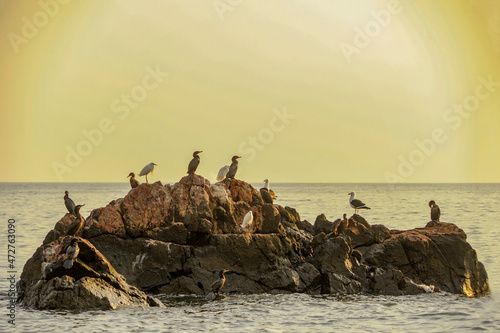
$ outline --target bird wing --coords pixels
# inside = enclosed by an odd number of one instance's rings
[[[212,284],[211,289],[212,292],[217,293],[222,287],[222,280],[220,279],[216,281]]]
[[[198,158],[193,158],[190,162],[188,166],[188,173],[194,173],[196,170],[200,162],[200,159]]]
[[[234,162],[233,162],[229,168],[229,170],[226,175],[226,178],[234,178],[238,169],[238,162],[236,161]]]
[[[261,188],[260,191],[261,196],[264,202],[267,203],[273,203],[273,199],[272,196],[267,189],[268,188]]]
[[[435,221],[439,220],[440,216],[440,209],[438,205],[434,204],[432,208],[431,209],[431,219]]]
[[[139,181],[138,181],[134,178],[133,180],[131,177],[130,184],[131,182],[131,187],[134,188],[135,188],[140,185]]]
[[[76,206],[74,202],[71,198],[67,197],[69,198],[65,198],[65,205],[69,212],[73,214],[75,213],[75,208]]]
[[[66,253],[67,258],[69,259],[73,259],[77,257],[80,251],[80,250],[78,246],[79,245],[71,246],[72,245],[68,246]]]
[[[227,165],[226,165],[220,169],[217,175],[217,176],[216,180],[219,181],[225,180],[224,179],[226,175],[229,170],[229,166]]]
[[[361,207],[366,205],[362,202],[363,201],[357,199],[354,199],[351,201],[351,205],[355,207]]]
[[[250,211],[244,216],[243,223],[242,221],[241,227],[244,228],[249,225],[253,222],[253,216],[252,211]]]
[[[147,174],[151,171],[151,165],[149,164],[147,165],[143,168],[139,174],[139,176],[143,176]]]
[[[277,197],[275,193],[272,189],[269,189],[269,193],[270,193],[272,198],[275,199]]]

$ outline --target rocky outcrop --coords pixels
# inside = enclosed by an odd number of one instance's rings
[[[364,261],[367,265],[387,270],[398,270],[404,277],[422,285],[435,286],[441,290],[473,297],[489,294],[488,279],[484,265],[477,260],[477,254],[467,241],[465,232],[452,223],[431,222],[424,228],[420,228],[404,231],[391,231],[389,237],[382,242],[368,247],[363,247],[359,249],[363,254]]]
[[[21,280],[18,286],[19,296],[25,306],[41,309],[68,309],[73,310],[104,309],[114,309],[124,306],[162,306],[161,302],[130,285],[124,279],[111,265],[107,260],[89,241],[80,238],[77,243],[80,249],[80,253],[74,262],[72,267],[67,269],[62,266],[66,258],[65,251],[71,240],[72,236],[65,236],[53,242],[39,247],[33,256],[26,264],[21,276]]]
[[[487,295],[489,291],[487,276],[484,266],[478,262],[475,252],[466,241],[465,233],[453,224],[435,223],[426,227],[404,231],[390,230],[382,225],[371,225],[358,214],[347,220],[328,221],[324,215],[319,215],[314,224],[302,220],[295,209],[263,202],[259,192],[247,183],[234,178],[214,185],[197,175],[185,176],[175,185],[143,184],[132,190],[122,199],[115,200],[105,207],[94,210],[86,220],[86,226],[81,233],[109,262],[129,283],[146,292],[173,294],[207,294],[220,269],[229,269],[223,293],[279,293],[304,292],[313,294],[348,293],[364,293],[398,295],[433,292],[440,290],[473,297]],[[44,245],[59,244],[71,217],[68,213],[45,238]],[[249,230],[243,230],[240,226],[244,217],[251,210],[255,219]],[[21,281],[21,286],[34,285],[30,268]],[[75,281],[66,280],[57,282],[59,286]]]

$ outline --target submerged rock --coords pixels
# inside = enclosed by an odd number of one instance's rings
[[[395,295],[425,293],[440,290],[473,297],[486,295],[490,292],[485,267],[477,259],[476,253],[466,241],[465,233],[453,224],[435,223],[427,227],[404,231],[390,230],[382,225],[371,225],[356,213],[346,221],[329,222],[324,215],[318,216],[314,225],[300,219],[300,215],[292,208],[263,202],[259,192],[246,182],[234,178],[213,185],[199,175],[185,176],[175,185],[142,184],[128,193],[124,198],[113,201],[107,206],[96,210],[87,219],[87,227],[83,232],[82,244],[95,247],[109,265],[107,269],[141,290],[155,293],[207,295],[218,271],[224,269],[229,270],[223,293],[278,293],[305,292],[313,294],[326,293],[365,293]],[[58,255],[61,242],[68,242],[61,236],[69,218],[67,214],[47,236],[44,244],[27,264],[20,283],[24,302],[40,307],[40,297],[34,296],[43,289],[35,285],[41,280],[44,285],[51,281],[49,290],[64,291],[67,287],[99,290],[103,286],[117,287],[103,277],[103,272],[92,268],[100,276],[93,276],[91,270],[79,275],[71,275],[56,268],[57,275],[41,277],[39,273],[43,248],[53,248]],[[144,304],[151,303],[137,290],[123,286],[117,289],[133,295],[130,299],[124,297],[124,303]],[[244,215],[253,212],[254,220],[249,231],[240,228]],[[52,264],[60,258],[56,255],[46,260]],[[94,283],[90,279],[101,279]]]

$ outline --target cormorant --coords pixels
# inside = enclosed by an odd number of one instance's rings
[[[152,162],[151,162],[142,169],[139,175],[140,176],[146,176],[146,182],[148,183],[147,175],[150,173],[152,173],[154,169],[154,166],[156,166],[156,164]]]
[[[70,235],[73,236],[79,232],[83,226],[84,224],[84,220],[80,213],[80,208],[84,206],[85,205],[77,205],[75,208],[75,212],[76,218],[68,227],[66,234],[66,235]]]
[[[225,178],[226,179],[234,178],[238,169],[238,163],[237,159],[241,158],[241,156],[233,156],[232,159],[232,164],[230,165],[229,170],[226,175]]]
[[[267,188],[263,187],[265,188],[261,188],[260,191],[261,196],[264,202],[264,203],[268,203],[272,204],[273,203],[273,199],[272,196]]]
[[[67,191],[65,191],[65,194],[64,199],[65,205],[69,213],[75,215],[75,205],[74,201],[70,198],[69,197],[69,192]]]
[[[337,234],[339,234],[343,233],[346,228],[348,223],[347,214],[344,213],[343,216],[342,220],[338,227],[337,228]]]
[[[253,215],[252,211],[250,211],[244,216],[242,224],[240,226],[242,229],[248,232],[250,231],[246,230],[250,227],[253,222]]]
[[[77,243],[78,241],[76,237],[71,240],[71,244],[67,247],[66,254],[66,258],[67,258],[63,264],[63,268],[70,269],[73,265],[73,264],[77,257],[80,251],[80,250]]]
[[[194,174],[196,170],[200,163],[200,158],[198,155],[198,154],[204,152],[202,151],[195,151],[193,154],[193,158],[190,162],[188,166],[188,170],[187,173],[191,175],[192,174]]]
[[[269,192],[273,200],[275,200],[277,197],[275,193],[272,189],[271,190],[269,186],[270,182],[269,179],[265,179],[264,181],[265,185],[265,187]]]
[[[135,178],[135,173],[131,172],[127,177],[130,177],[130,182],[131,188],[135,188],[139,186],[140,184]]]
[[[230,167],[227,165],[226,165],[220,169],[217,175],[216,180],[219,182],[224,180],[228,172]]]
[[[362,209],[372,209],[368,207],[363,203],[363,202],[357,199],[355,199],[355,192],[351,192],[347,194],[351,196],[350,197],[349,202],[351,207],[355,209],[355,214],[357,214],[357,210]]]
[[[206,299],[211,301],[215,300],[219,295],[220,297],[220,293],[225,283],[226,279],[225,275],[224,274],[230,271],[226,270],[221,270],[219,273],[219,279],[214,282],[211,286],[211,291],[206,297]]]
[[[435,203],[436,202],[432,200],[429,202],[429,206],[431,209],[431,220],[435,222],[439,222],[440,216],[440,210],[439,206]]]

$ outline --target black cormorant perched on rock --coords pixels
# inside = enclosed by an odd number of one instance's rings
[[[337,228],[337,234],[340,234],[344,232],[347,227],[348,221],[347,216],[344,212],[343,217],[338,227]]]
[[[347,194],[350,195],[349,203],[350,201],[350,206],[355,209],[355,214],[357,214],[357,210],[362,209],[372,209],[368,207],[360,200],[356,199],[355,198],[355,192],[351,192]]]
[[[273,199],[268,189],[264,187],[265,188],[261,188],[260,191],[261,196],[264,202],[264,203],[268,203],[273,204]]]
[[[435,203],[436,202],[432,200],[429,202],[429,206],[431,209],[431,220],[434,222],[439,222],[440,216],[440,210],[439,206]]]
[[[225,179],[229,179],[234,178],[238,169],[238,163],[237,159],[241,158],[241,156],[233,156],[232,159],[232,164],[231,164],[227,173],[225,177]]]
[[[127,177],[130,177],[130,182],[131,188],[135,188],[139,186],[140,184],[135,178],[135,173],[131,172]]]
[[[151,162],[142,169],[139,175],[140,176],[146,176],[146,182],[148,183],[147,175],[150,173],[152,173],[154,170],[154,166],[156,166],[156,164],[152,162]]]
[[[214,300],[219,296],[222,289],[225,283],[226,279],[226,278],[224,274],[230,271],[226,270],[221,270],[219,273],[219,279],[214,282],[211,286],[211,290],[210,292],[206,297],[206,299],[211,301]]]
[[[84,224],[84,220],[80,213],[80,208],[84,206],[85,205],[78,205],[75,207],[75,211],[76,219],[68,226],[66,234],[67,235],[75,236],[82,228]]]
[[[195,151],[193,154],[193,158],[190,162],[188,166],[188,170],[187,173],[190,174],[190,175],[195,173],[200,163],[200,159],[199,154],[203,152],[204,151]]]
[[[76,237],[71,240],[71,244],[67,247],[66,254],[66,259],[64,263],[63,264],[64,268],[69,269],[73,266],[73,263],[76,259],[80,251],[80,250],[77,243],[78,241]]]
[[[75,205],[74,201],[70,198],[69,197],[69,192],[67,191],[65,191],[65,194],[64,199],[65,205],[69,213],[75,215]]]

